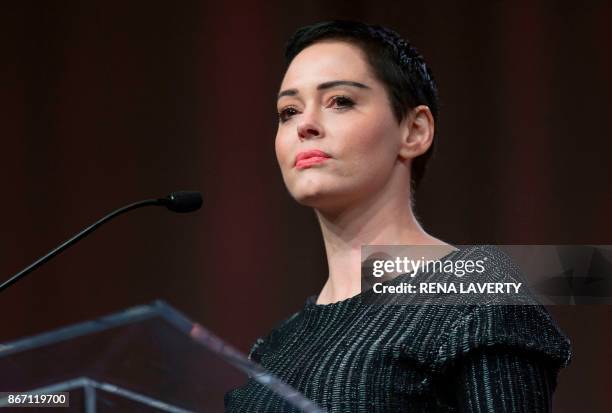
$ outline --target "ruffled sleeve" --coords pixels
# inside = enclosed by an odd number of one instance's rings
[[[476,350],[495,348],[503,351],[524,352],[541,358],[557,368],[567,367],[571,359],[571,342],[562,332],[545,308],[525,288],[525,292],[515,298],[511,306],[503,298],[491,300],[487,303],[454,307],[454,312],[446,313],[453,316],[445,325],[435,345],[434,366],[441,371],[450,364]],[[493,246],[481,246],[469,250],[469,259],[488,259],[487,270],[478,280],[498,282],[524,281],[521,271],[505,253]]]
[[[445,383],[453,383],[448,388],[449,393],[454,393],[454,405],[459,411],[548,412],[552,407],[552,395],[556,386],[556,380],[559,370],[569,365],[572,356],[570,340],[561,330],[544,306],[540,305],[534,298],[527,294],[520,297],[521,305],[507,305],[501,301],[455,307],[447,313],[446,323],[434,343],[431,368]],[[470,254],[488,257],[491,261],[490,271],[485,275],[488,281],[521,280],[520,271],[505,254],[492,247],[479,247]]]
[[[267,350],[270,346],[274,346],[278,338],[281,334],[284,329],[287,328],[291,321],[295,319],[298,316],[299,312],[296,312],[286,319],[284,320],[271,330],[269,334],[264,337],[257,338],[255,342],[252,346],[247,357],[251,360],[260,364],[262,363],[262,358],[265,354]]]
[[[530,353],[548,362],[558,369],[567,366],[571,360],[571,342],[561,331],[544,307],[540,305],[484,305],[473,308],[466,314],[458,319],[454,325],[441,335],[436,346],[436,352],[434,366],[437,370],[442,370],[461,358],[466,356],[471,352],[481,349],[497,349],[501,351],[505,351]]]
[[[248,358],[257,363],[261,363],[261,357],[263,353],[263,348],[262,347],[265,342],[265,338],[259,337],[252,346],[249,352],[248,357]]]

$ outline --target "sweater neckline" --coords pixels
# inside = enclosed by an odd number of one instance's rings
[[[324,304],[317,304],[318,294],[308,296],[306,302],[305,307],[309,309],[327,309],[338,308],[351,305],[355,303],[360,304],[363,300],[363,299],[374,293],[373,288],[363,291],[356,295],[336,302]],[[457,248],[439,259],[440,260],[445,260],[464,250],[455,246]],[[396,280],[406,274],[401,274],[392,279],[382,282],[383,285],[389,285]],[[423,274],[423,271],[419,269],[419,274]]]

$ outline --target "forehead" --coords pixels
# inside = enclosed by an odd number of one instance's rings
[[[345,41],[331,40],[318,42],[305,48],[293,59],[286,72],[282,82],[281,89],[307,87],[331,80],[344,79],[349,80],[373,80],[371,70],[363,52],[360,47]]]

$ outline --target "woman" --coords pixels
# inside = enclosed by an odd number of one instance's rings
[[[356,22],[333,21],[302,28],[289,41],[286,52],[288,65],[278,96],[279,122],[275,149],[285,184],[298,203],[314,208],[321,228],[329,267],[329,276],[318,296],[309,298],[304,307],[254,344],[249,356],[329,412],[514,411],[536,412],[549,411],[558,369],[570,361],[569,343],[541,306],[371,306],[372,290],[361,291],[361,245],[435,245],[440,259],[486,259],[502,268],[510,268],[504,255],[493,247],[476,247],[459,250],[427,233],[414,217],[412,193],[419,183],[432,150],[438,96],[430,70],[416,50],[393,31]],[[244,386],[226,394],[226,410],[233,412],[289,412],[292,408],[251,380]],[[504,276],[515,279],[519,276],[506,269]]]

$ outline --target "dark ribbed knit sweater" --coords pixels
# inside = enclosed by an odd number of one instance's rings
[[[248,356],[329,412],[550,412],[558,370],[568,365],[571,355],[569,340],[559,329],[545,308],[535,302],[530,305],[406,305],[372,305],[373,291],[369,290],[353,297],[333,304],[317,305],[315,296],[309,297],[304,307],[272,330],[266,337],[258,339]],[[245,385],[225,394],[226,412],[288,412],[296,410],[250,378]],[[493,263],[487,279],[495,281],[521,280],[518,270],[506,255],[494,246],[467,247],[449,254],[446,259],[481,259],[485,257]],[[400,275],[388,283],[401,282],[406,275]]]

